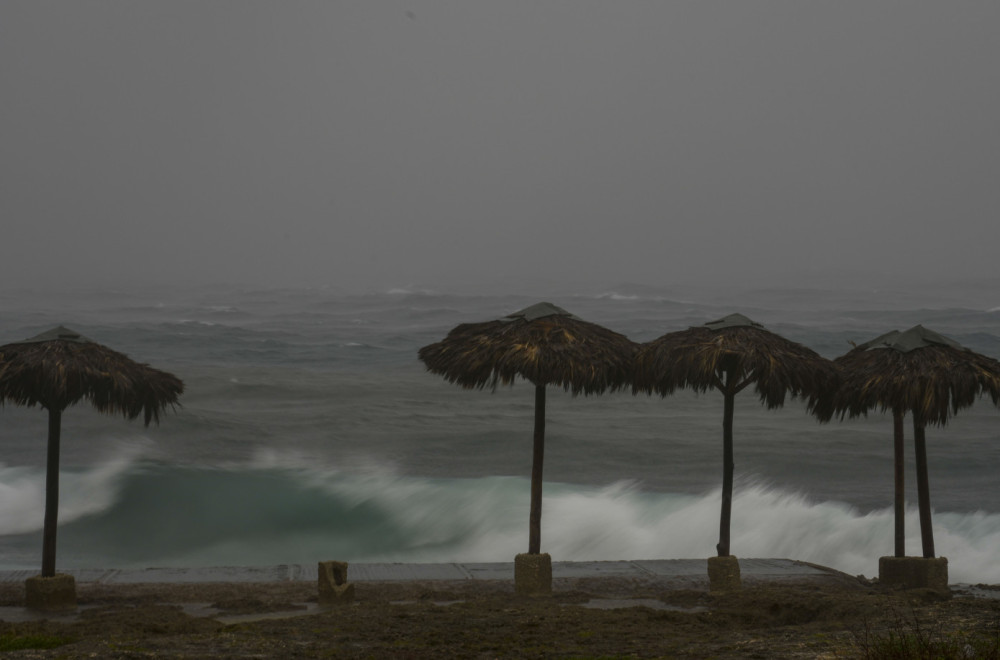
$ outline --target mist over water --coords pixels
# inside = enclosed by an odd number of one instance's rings
[[[461,322],[489,320],[539,301],[521,294],[480,295],[404,290],[358,296],[327,290],[220,289],[85,291],[51,297],[3,292],[0,329],[5,341],[22,339],[60,323],[185,380],[184,406],[149,429],[76,406],[64,414],[58,566],[69,568],[306,563],[333,556],[350,561],[507,561],[526,548],[533,396],[524,382],[494,392],[465,391],[425,372],[415,353]],[[549,390],[542,547],[557,560],[687,558],[713,555],[718,532],[722,401],[717,395],[680,392],[665,399],[623,393],[577,398]],[[737,399],[735,438],[737,484],[733,514],[733,554],[744,557],[787,557],[827,565],[854,574],[874,575],[878,557],[892,551],[892,421],[877,412],[866,419],[819,425],[792,399],[779,411],[764,411],[749,391]],[[921,323],[989,356],[1000,356],[1000,314],[986,300],[985,285],[887,304],[873,292],[774,290],[726,296],[624,286],[549,292],[546,299],[641,342],[737,311],[831,358],[880,333]],[[927,433],[936,542],[955,582],[1000,582],[1000,492],[994,481],[1000,462],[1000,414],[987,400]],[[44,411],[6,406],[0,414],[0,568],[33,568],[40,556],[44,474]],[[913,478],[909,478],[908,546],[912,554],[920,547]]]

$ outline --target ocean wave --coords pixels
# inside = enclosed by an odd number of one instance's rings
[[[474,479],[432,479],[403,476],[384,466],[330,465],[304,454],[287,456],[274,452],[256,457],[251,463],[212,467],[180,466],[118,459],[82,473],[64,472],[60,563],[70,567],[180,566],[184,565],[310,563],[322,558],[398,562],[507,561],[527,548],[528,481],[520,477],[497,476]],[[700,494],[652,493],[633,482],[619,482],[600,487],[545,483],[542,548],[558,560],[602,560],[705,557],[713,554],[718,530],[719,490]],[[751,483],[736,490],[733,507],[732,550],[740,557],[786,557],[825,565],[853,574],[876,575],[878,558],[892,553],[893,515],[890,508],[864,513],[842,502],[814,502],[802,495]],[[1000,582],[995,550],[1000,539],[1000,513],[937,513],[934,519],[938,550],[948,558],[953,582]],[[7,543],[24,542],[26,556],[41,524],[43,473],[5,466],[0,469],[0,527]],[[909,508],[906,515],[908,547],[915,553],[920,543],[917,510]]]

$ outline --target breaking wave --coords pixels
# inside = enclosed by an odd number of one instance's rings
[[[474,479],[431,479],[401,475],[385,469],[346,472],[293,460],[259,460],[248,464],[211,467],[176,466],[125,457],[83,470],[62,473],[59,564],[68,568],[227,565],[306,563],[332,558],[354,561],[446,562],[509,561],[527,545],[528,482],[525,478],[498,476]],[[719,490],[696,495],[649,492],[636,483],[618,482],[600,488],[550,482],[545,485],[542,545],[556,560],[607,560],[705,557],[713,555],[718,528]],[[892,553],[892,512],[889,508],[864,513],[842,502],[814,502],[801,495],[751,483],[735,491],[731,545],[736,556],[791,558],[829,566],[851,574],[876,575],[878,557]],[[948,558],[952,582],[1000,582],[1000,568],[992,558],[1000,539],[1000,515],[986,512],[934,513],[937,551]],[[6,569],[34,566],[43,513],[44,471],[0,466],[0,537]],[[920,543],[917,511],[907,511],[908,547],[916,554]]]

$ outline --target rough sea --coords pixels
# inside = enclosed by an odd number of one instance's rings
[[[491,320],[545,299],[640,342],[737,312],[830,358],[887,331],[922,324],[990,357],[1000,358],[1000,287],[996,281],[907,290],[796,288],[742,291],[684,291],[632,285],[542,291],[538,294],[476,295],[407,288],[355,296],[332,289],[203,288],[41,291],[0,290],[0,344],[23,339],[61,324],[184,380],[183,406],[150,428],[77,405],[63,415],[58,568],[107,568],[312,563],[319,560],[415,562],[508,561],[527,548],[533,390],[525,381],[493,392],[461,389],[426,371],[416,357],[418,347],[441,339],[457,323]],[[667,398],[621,393],[576,398],[549,388],[541,548],[558,561],[709,557],[717,542],[722,464],[722,396],[681,392]],[[892,553],[892,419],[876,411],[866,419],[818,424],[795,399],[776,412],[765,410],[750,388],[737,398],[735,421],[736,484],[731,549],[739,557],[790,557],[872,577],[879,557]],[[951,582],[1000,582],[1000,412],[987,398],[927,433],[936,548],[949,562]],[[40,564],[46,429],[44,410],[0,407],[0,569],[32,568]],[[907,417],[907,554],[920,554],[911,430]]]

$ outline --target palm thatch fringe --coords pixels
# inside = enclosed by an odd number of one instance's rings
[[[795,343],[754,324],[728,327],[717,330],[704,326],[693,327],[686,330],[670,333],[640,346],[635,359],[634,392],[656,393],[665,396],[680,388],[690,388],[702,393],[710,389],[725,390],[727,386],[739,391],[752,383],[762,404],[771,409],[782,407],[787,396],[798,397],[829,390],[837,383],[837,372],[830,362],[805,346]],[[722,374],[733,374],[734,382],[722,383]]]
[[[932,345],[906,352],[890,349],[867,349],[863,344],[834,360],[841,374],[841,386],[815,409],[821,419],[828,420],[835,416],[857,418],[876,408],[882,411],[908,411],[925,424],[943,425],[960,410],[973,405],[979,397],[988,394],[995,405],[1000,405],[1000,361],[962,348],[944,345]]]
[[[174,408],[183,389],[183,381],[170,374],[133,361],[123,354],[93,342],[51,340],[47,341],[14,343],[0,346],[0,402],[32,407],[38,404],[48,409],[62,410],[84,399],[88,401],[101,413],[119,414],[130,420],[143,415],[145,425],[159,421],[159,415],[169,407]]]
[[[496,389],[498,385],[511,385],[519,376],[536,385],[556,385],[575,394],[589,395],[624,388],[630,381],[633,355],[637,345],[624,336],[598,325],[567,315],[550,315],[531,320],[517,318],[458,325],[441,341],[421,348],[417,354],[429,371],[441,375],[447,380],[468,389]]]

